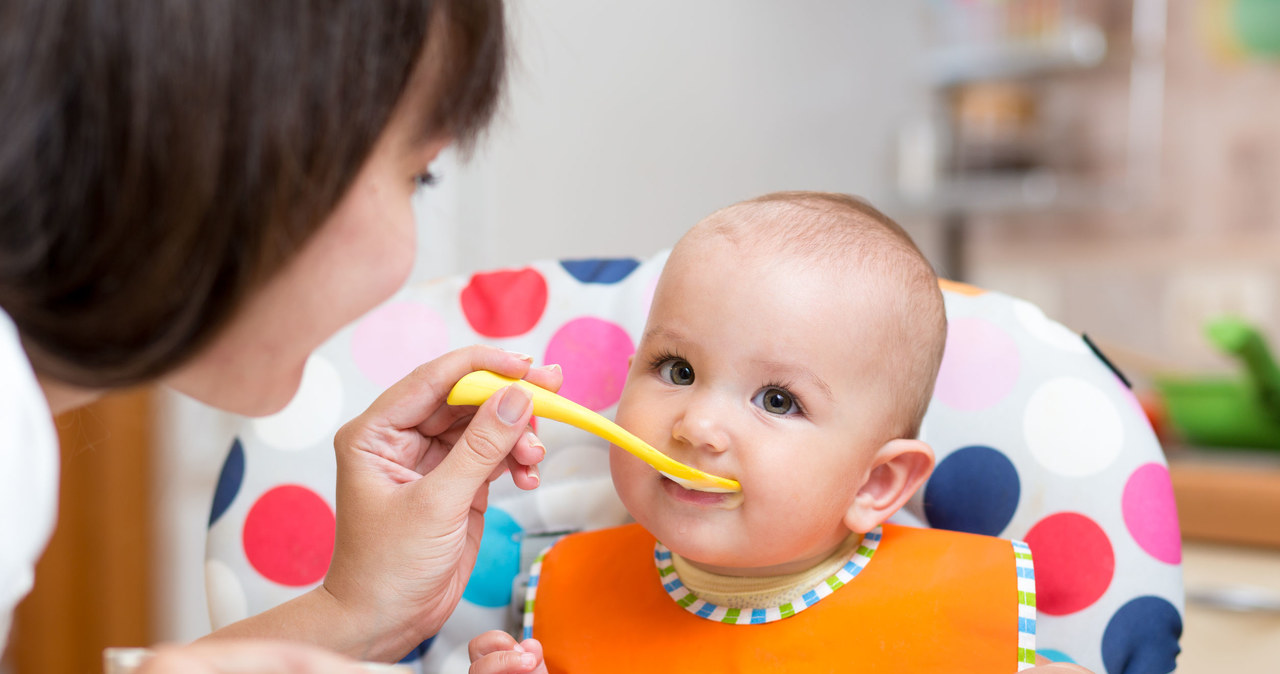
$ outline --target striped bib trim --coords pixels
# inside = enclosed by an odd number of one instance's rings
[[[882,529],[878,526],[866,534],[848,561],[834,574],[807,591],[799,598],[776,607],[749,609],[728,608],[705,601],[684,585],[673,565],[670,550],[659,542],[655,544],[654,561],[662,580],[664,589],[675,602],[687,611],[702,618],[716,622],[741,625],[769,623],[787,618],[798,613],[815,604],[856,577],[871,560],[882,537]]]

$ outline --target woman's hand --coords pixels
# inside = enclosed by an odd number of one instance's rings
[[[358,655],[367,659],[397,658],[439,630],[460,599],[474,565],[482,535],[489,482],[509,470],[517,486],[530,490],[539,484],[536,466],[546,451],[528,427],[533,408],[528,394],[515,385],[500,391],[480,407],[447,405],[446,398],[453,385],[463,376],[481,368],[528,381],[554,391],[563,383],[558,366],[530,368],[531,358],[489,347],[470,347],[447,354],[418,368],[379,397],[368,410],[339,430],[334,440],[337,454],[337,536],[333,560],[322,587],[367,624],[371,635],[380,636],[371,652]]]
[[[368,674],[368,670],[354,661],[314,647],[296,643],[252,640],[202,642],[180,647],[159,647],[136,668],[127,670],[136,674],[246,674],[250,673],[271,674],[275,673],[304,674]],[[108,666],[108,672],[117,671]]]
[[[533,408],[528,394],[515,385],[500,391],[479,407],[447,405],[446,398],[453,385],[467,373],[483,369],[526,380],[555,392],[563,382],[559,367],[531,368],[531,358],[489,347],[467,347],[426,363],[382,394],[366,411],[342,427],[335,436],[337,465],[336,542],[329,570],[322,586],[287,603],[213,633],[210,638],[267,637],[311,642],[362,660],[395,661],[437,631],[457,605],[473,568],[481,540],[489,483],[509,470],[517,487],[530,490],[538,485],[537,465],[546,451],[528,427]]]
[[[468,650],[471,663],[468,674],[547,674],[541,643],[534,639],[530,639],[517,643],[513,637],[503,631],[488,631],[469,642]]]

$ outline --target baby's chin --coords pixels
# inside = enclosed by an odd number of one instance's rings
[[[803,568],[791,568],[796,562],[784,560],[758,560],[735,558],[726,558],[720,555],[697,554],[706,551],[692,550],[692,555],[682,553],[671,547],[667,547],[689,563],[703,571],[723,576],[740,577],[769,577],[785,575],[804,570]]]
[[[679,527],[673,525],[663,536],[658,533],[662,530],[649,528],[669,550],[683,560],[702,570],[720,575],[752,577],[774,575],[767,570],[780,563],[787,564],[788,560],[775,558],[766,559],[758,553],[760,546],[714,538],[696,529],[681,531]]]
[[[835,549],[800,558],[780,556],[776,554],[762,554],[762,550],[772,547],[744,543],[736,546],[723,540],[715,540],[693,533],[683,537],[677,532],[670,532],[669,541],[659,537],[660,541],[672,552],[703,571],[725,576],[765,578],[788,575],[807,571],[828,557]]]

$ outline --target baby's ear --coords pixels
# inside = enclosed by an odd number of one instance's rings
[[[929,445],[917,439],[894,439],[879,449],[868,477],[857,493],[843,521],[850,530],[859,533],[867,533],[886,520],[903,506],[923,484],[933,470],[935,459],[933,451]]]

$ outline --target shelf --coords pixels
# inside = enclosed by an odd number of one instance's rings
[[[1128,198],[1126,190],[1076,178],[1065,178],[1049,171],[1034,171],[1025,173],[981,175],[944,179],[929,192],[916,194],[901,193],[899,197],[906,208],[916,211],[939,214],[958,213],[1070,213],[1124,208]]]
[[[1170,474],[1177,504],[1181,529],[1184,539],[1280,548],[1280,469],[1280,452],[1259,450],[1196,449],[1171,445],[1167,450]]]
[[[1098,26],[1083,24],[1068,28],[1057,34],[1044,37],[985,44],[961,45],[934,50],[928,60],[928,78],[936,86],[944,87],[978,81],[1020,78],[1047,73],[1091,68],[1101,63],[1107,52],[1107,38]]]

